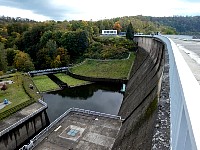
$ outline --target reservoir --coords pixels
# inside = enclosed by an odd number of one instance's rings
[[[51,123],[53,121],[57,118],[70,108],[74,107],[84,109],[110,114],[117,115],[119,111],[123,99],[123,95],[120,91],[122,87],[122,84],[99,84],[95,83],[93,84],[85,85],[77,87],[67,88],[66,88],[62,90],[45,93],[42,94],[43,97],[48,106],[47,113]]]

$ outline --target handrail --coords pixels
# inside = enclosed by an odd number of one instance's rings
[[[64,70],[65,71],[69,68],[67,67],[62,67],[58,68],[53,68],[49,69],[39,70],[29,71],[28,74],[34,74],[46,72],[57,71],[63,71]]]
[[[121,116],[113,115],[99,112],[91,111],[92,110],[87,110],[76,108],[72,108],[72,112],[73,111],[82,113],[96,116],[100,116],[109,118],[122,120]]]

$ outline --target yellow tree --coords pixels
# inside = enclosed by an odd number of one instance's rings
[[[119,21],[118,21],[114,23],[113,29],[117,30],[118,34],[120,32],[122,28]]]
[[[14,60],[14,65],[17,70],[26,72],[32,70],[34,70],[34,64],[33,64],[31,59],[29,55],[28,54],[21,51],[18,51],[18,52],[15,57]]]

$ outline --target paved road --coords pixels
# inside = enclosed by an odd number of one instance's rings
[[[173,40],[174,44],[175,42],[185,60],[193,73],[195,77],[199,83],[200,85],[200,41],[197,41],[191,40],[189,37],[187,41],[186,38],[179,38],[176,36],[177,37],[170,36],[170,39]]]

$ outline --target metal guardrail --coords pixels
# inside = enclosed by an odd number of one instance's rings
[[[30,73],[35,73],[44,72],[47,71],[45,72],[51,71],[49,72],[53,71],[64,70],[68,68],[69,67],[62,67],[58,68],[54,68],[50,69],[38,70],[28,72]]]
[[[36,111],[27,116],[23,118],[17,122],[13,124],[7,128],[3,130],[0,132],[0,136],[1,136],[13,129],[16,128],[16,127],[24,122],[38,113],[47,108],[47,104],[41,100],[39,98],[38,102],[42,104],[44,106],[42,107]]]
[[[69,67],[59,67],[61,68],[56,68],[41,70],[36,70],[28,72],[29,75],[40,74],[42,74],[47,73],[45,74],[50,73],[59,72],[63,72],[69,69],[67,68]]]
[[[18,150],[27,150],[32,149],[38,144],[33,144],[46,133],[50,130],[48,129],[50,129],[62,119],[66,116],[71,112],[75,112],[82,113],[90,115],[99,116],[113,119],[124,120],[121,117],[121,116],[114,115],[103,113],[93,111],[89,110],[82,109],[76,108],[73,107],[73,108],[68,109],[67,111],[60,116],[48,126],[38,134],[32,139],[31,139],[29,144],[27,145],[25,145],[21,148]]]
[[[121,116],[113,115],[104,113],[98,112],[87,110],[76,108],[72,108],[72,112],[73,111],[82,113],[96,116],[100,116],[108,118],[117,119],[122,120]]]

